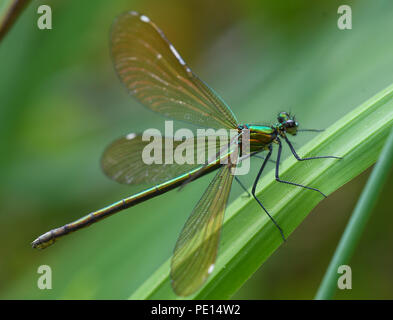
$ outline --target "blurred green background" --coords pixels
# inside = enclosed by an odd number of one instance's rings
[[[323,1],[300,0],[292,1],[245,0],[241,1],[178,0],[54,1],[32,1],[0,46],[0,209],[0,299],[123,299],[128,297],[170,256],[181,228],[209,181],[208,177],[195,181],[179,193],[174,191],[125,211],[85,230],[66,237],[47,250],[35,251],[29,243],[40,234],[114,202],[141,189],[117,184],[107,179],[100,171],[99,162],[102,151],[113,139],[130,132],[140,132],[147,128],[163,128],[163,118],[145,109],[129,96],[116,77],[109,55],[109,29],[115,16],[127,10],[137,10],[149,16],[164,32],[196,74],[219,92],[232,108],[240,122],[273,122],[278,111],[287,110],[294,112],[304,128],[325,128],[393,81],[393,2],[389,0]],[[313,298],[351,212],[370,172],[368,170],[320,203],[300,226],[233,298],[242,299],[308,299]],[[393,176],[390,172],[390,177],[352,262],[353,289],[336,293],[337,299],[393,299],[393,244],[391,199]],[[37,30],[37,7],[43,3],[52,6],[53,30]],[[353,30],[337,29],[337,8],[343,4],[352,6]],[[38,267],[43,264],[51,266],[53,274],[53,290],[37,289]],[[312,138],[313,134],[305,133],[295,139],[297,148]],[[260,162],[254,160],[254,168],[244,182],[250,186]],[[242,194],[238,185],[234,184],[231,199]]]

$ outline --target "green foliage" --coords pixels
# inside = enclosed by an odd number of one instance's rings
[[[318,188],[329,194],[352,179],[375,162],[387,136],[393,126],[393,84],[351,112],[327,129],[325,133],[314,139],[299,150],[299,154],[304,156],[327,155],[342,156],[343,160],[314,160],[306,163],[297,161],[293,158],[289,158],[281,165],[281,177],[292,176],[302,177],[300,183]],[[272,253],[283,242],[278,231],[269,219],[260,209],[253,198],[246,200],[239,198],[229,207],[224,224],[219,257],[215,265],[215,270],[202,290],[190,298],[201,299],[210,299],[229,298]],[[282,227],[286,235],[290,234],[301,222],[318,202],[322,200],[322,196],[316,192],[306,191],[301,188],[288,187],[285,193],[275,180],[273,170],[260,181],[257,195],[262,196],[274,204],[270,209],[275,219]],[[168,261],[130,298],[135,299],[149,299],[176,298],[170,287]]]
[[[380,155],[366,186],[364,189],[345,231],[338,246],[316,296],[316,299],[332,299],[337,285],[337,272],[339,265],[347,265],[357,246],[361,236],[378,199],[383,187],[389,176],[387,173],[393,168],[393,128],[391,125],[390,134]]]
[[[118,185],[106,179],[99,169],[99,159],[106,145],[121,135],[163,125],[163,118],[149,112],[128,97],[115,75],[109,55],[108,38],[110,25],[117,14],[130,9],[142,11],[160,26],[195,73],[221,94],[241,122],[274,122],[277,112],[285,110],[294,112],[302,127],[328,129],[303,147],[313,137],[309,132],[292,139],[299,153],[344,155],[343,161],[324,160],[298,164],[292,159],[285,160],[282,168],[283,178],[312,185],[330,193],[368,167],[377,159],[392,114],[382,108],[390,106],[387,100],[380,101],[382,95],[391,97],[387,91],[359,107],[362,103],[391,84],[393,41],[387,41],[386,35],[393,34],[393,2],[380,0],[371,3],[366,0],[349,1],[354,15],[353,30],[341,31],[337,29],[337,8],[341,1],[318,2],[306,0],[289,7],[281,2],[250,0],[238,5],[222,4],[219,10],[208,1],[200,3],[173,0],[162,2],[152,1],[132,2],[128,0],[106,1],[49,1],[54,14],[52,31],[43,31],[36,28],[36,7],[42,2],[32,2],[0,45],[0,135],[2,155],[0,159],[1,247],[3,257],[0,262],[1,298],[72,299],[145,297],[173,298],[167,277],[169,259],[182,225],[207,186],[209,177],[193,182],[180,192],[173,191],[60,240],[52,247],[40,252],[31,249],[30,242],[41,233],[64,224],[142,189]],[[196,297],[229,297],[280,244],[279,234],[253,201],[239,197],[241,190],[234,184],[233,201],[227,212],[216,271],[208,284]],[[273,183],[271,171],[259,184],[261,199],[278,220],[288,236],[321,199],[310,191]],[[316,287],[300,274],[294,274],[292,285],[288,282],[280,293],[267,292],[267,297],[275,298],[291,292],[293,297],[313,297]],[[37,269],[42,264],[51,265],[53,272],[53,290],[45,291],[36,289]],[[250,186],[260,162],[255,161],[253,171],[242,181]],[[303,291],[299,293],[299,281],[303,281]],[[349,125],[354,116],[359,122]],[[392,296],[389,287],[384,294]],[[382,138],[377,143],[374,134]]]

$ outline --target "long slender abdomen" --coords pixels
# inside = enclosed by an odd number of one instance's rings
[[[31,244],[33,248],[44,249],[53,244],[59,238],[70,233],[86,227],[111,215],[125,209],[150,199],[154,197],[167,192],[181,185],[195,174],[195,180],[218,168],[221,164],[217,161],[205,167],[196,169],[186,174],[180,176],[174,179],[170,180],[141,192],[119,201],[109,206],[89,214],[75,221],[58,228],[53,229],[45,233],[36,239]],[[202,170],[204,171],[200,174],[198,173]]]

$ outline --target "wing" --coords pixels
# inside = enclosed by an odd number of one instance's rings
[[[222,166],[196,206],[185,224],[177,241],[171,263],[171,274],[172,286],[176,294],[183,296],[187,296],[193,293],[203,285],[209,275],[213,270],[217,254],[220,234],[225,209],[229,195],[233,178],[230,166]]]
[[[172,119],[184,121],[204,127],[215,128],[237,128],[237,121],[231,110],[219,96],[195,75],[187,65],[173,46],[167,39],[161,30],[147,17],[136,12],[132,11],[119,16],[114,23],[111,34],[111,48],[114,65],[118,75],[130,93],[146,107]]]
[[[215,143],[209,143],[209,136],[198,137],[186,139],[182,141],[173,141],[173,138],[157,137],[158,140],[144,141],[142,135],[131,133],[114,141],[104,152],[101,161],[101,166],[104,173],[110,178],[122,184],[141,184],[146,183],[157,184],[177,177],[199,167],[203,168],[208,160],[212,162],[216,159],[215,156],[223,143],[215,136]],[[174,160],[172,164],[168,164],[164,159],[169,156]],[[156,156],[162,161],[154,162]],[[179,164],[180,157],[185,164]],[[154,142],[154,151],[152,148]],[[178,148],[182,145],[181,149]]]

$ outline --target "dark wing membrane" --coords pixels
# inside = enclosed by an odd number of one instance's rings
[[[122,184],[156,184],[173,179],[190,171],[205,166],[207,161],[213,162],[218,151],[221,147],[221,142],[219,137],[214,136],[215,142],[209,144],[208,137],[198,137],[185,139],[182,141],[173,141],[173,138],[157,137],[144,142],[141,134],[131,133],[114,141],[104,152],[101,161],[101,166],[105,174],[110,178]],[[169,160],[167,161],[169,154],[169,159],[173,159],[172,164],[168,164]],[[154,150],[150,147],[154,141],[155,145]],[[181,159],[184,163],[180,165],[178,159]],[[161,159],[161,161],[156,161],[156,159]]]
[[[130,93],[148,108],[173,119],[187,122],[204,127],[215,128],[237,128],[237,121],[231,110],[219,96],[196,76],[186,64],[179,54],[160,29],[147,17],[136,12],[127,12],[117,18],[112,28],[111,39],[111,49],[115,68],[120,78]]]
[[[194,209],[187,221],[177,241],[171,263],[171,274],[172,286],[176,294],[183,296],[188,296],[200,288],[204,283],[209,275],[213,270],[217,254],[221,227],[223,221],[224,213],[230,191],[233,178],[230,166],[226,165],[221,167],[215,177]]]

